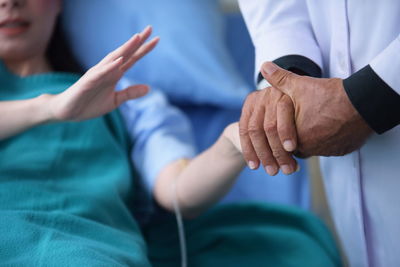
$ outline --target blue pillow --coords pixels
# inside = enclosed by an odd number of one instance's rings
[[[225,42],[226,36],[223,15],[219,8],[218,1],[212,0],[118,0],[70,0],[64,2],[64,22],[67,34],[77,55],[87,67],[97,63],[103,56],[128,39],[132,34],[141,30],[147,25],[151,24],[154,28],[154,35],[160,36],[161,40],[158,47],[127,73],[128,78],[143,83],[147,83],[164,91],[172,102],[179,104],[208,104],[230,108],[237,108],[241,106],[244,99],[250,90],[250,86],[244,81],[236,68]]]

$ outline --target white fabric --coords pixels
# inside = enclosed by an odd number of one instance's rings
[[[376,57],[372,61],[370,65],[374,70],[390,87],[394,89],[400,94],[400,36],[394,40],[389,46]],[[387,68],[389,64],[390,68]]]
[[[302,55],[312,60],[318,65],[322,64],[321,54],[317,43],[312,34],[312,28],[308,16],[304,0],[267,1],[261,0],[245,0],[239,2],[243,14],[247,25],[250,30],[251,37],[255,46],[256,59],[255,62],[256,78],[258,74],[261,66],[266,61],[270,61],[283,56],[293,54]],[[301,39],[301,45],[298,43]]]
[[[297,54],[310,58],[322,68],[324,76],[345,78],[370,63],[373,69],[387,84],[400,94],[400,0],[290,0],[239,0],[240,6],[256,48],[257,73],[263,61],[270,61],[286,55]],[[321,158],[321,165],[330,205],[332,209],[334,220],[351,266],[382,266],[389,267],[400,266],[400,255],[399,251],[400,239],[400,195],[398,191],[400,187],[400,125],[384,134],[372,136],[360,150],[343,157]]]

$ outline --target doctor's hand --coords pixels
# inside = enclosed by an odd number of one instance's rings
[[[261,73],[267,81],[275,88],[290,97],[291,101],[293,102],[298,144],[296,152],[301,156],[305,157],[317,155],[326,156],[340,156],[351,152],[361,147],[372,131],[353,106],[348,97],[344,89],[342,79],[336,78],[327,79],[313,78],[304,76],[300,76],[280,68],[271,62],[266,62],[262,67]]]
[[[280,168],[284,174],[291,174],[300,168],[290,152],[295,150],[297,141],[295,121],[294,118],[294,107],[291,99],[280,91],[272,87],[268,87],[260,91],[253,92],[247,97],[242,109],[242,113],[239,124],[240,142],[242,149],[243,155],[250,169],[257,169],[261,164],[269,175],[276,175]]]
[[[149,91],[147,85],[134,85],[120,91],[115,91],[116,84],[127,70],[156,46],[159,38],[155,38],[145,44],[145,42],[151,34],[153,28],[147,27],[143,32],[136,34],[124,44],[109,54],[95,66],[90,69],[74,84],[62,93],[55,95],[44,95],[49,99],[48,112],[50,117],[50,121],[79,121],[98,117],[110,112],[118,107],[125,101],[143,96]]]

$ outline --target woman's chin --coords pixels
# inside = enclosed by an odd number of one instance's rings
[[[38,47],[28,42],[14,41],[2,42],[4,41],[0,40],[0,56],[1,60],[6,61],[14,62],[17,61],[21,61],[29,59],[35,56],[36,55],[40,54],[40,51],[44,51],[42,49],[38,49]]]

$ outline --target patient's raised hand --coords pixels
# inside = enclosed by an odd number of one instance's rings
[[[124,44],[109,54],[95,66],[90,69],[73,85],[61,94],[55,95],[47,96],[50,100],[48,105],[51,118],[55,121],[78,121],[101,116],[115,109],[125,101],[143,96],[147,93],[149,89],[146,85],[134,85],[120,91],[115,91],[116,84],[127,70],[155,47],[159,40],[158,36],[145,44],[145,42],[151,34],[152,28],[147,26],[140,34],[136,34]]]

